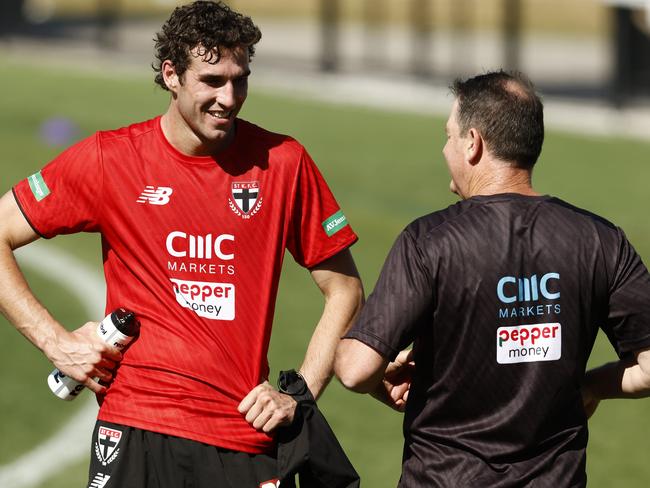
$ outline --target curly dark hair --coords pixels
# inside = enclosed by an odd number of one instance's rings
[[[192,49],[199,47],[198,55],[204,57],[205,61],[214,64],[218,63],[221,56],[220,48],[230,49],[241,46],[248,49],[249,60],[254,56],[256,43],[261,39],[261,32],[251,18],[234,11],[222,2],[196,1],[192,3],[177,7],[154,38],[157,61],[153,63],[152,67],[156,73],[155,82],[164,89],[168,90],[161,73],[163,61],[171,60],[180,78],[190,65],[190,53]]]

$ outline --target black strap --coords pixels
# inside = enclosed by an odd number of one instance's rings
[[[278,390],[283,393],[292,396],[298,403],[305,402],[315,402],[314,398],[303,376],[298,372],[293,369],[286,371],[281,371],[278,380]]]

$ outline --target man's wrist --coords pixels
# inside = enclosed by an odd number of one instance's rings
[[[304,402],[315,402],[314,397],[311,392],[304,377],[298,372],[292,369],[287,371],[281,371],[278,380],[278,390],[282,393],[286,394],[290,396],[299,403]]]
[[[41,332],[40,336],[36,336],[36,342],[34,343],[49,360],[52,361],[57,358],[61,353],[61,343],[70,332],[57,323],[53,324],[55,325],[38,328]]]

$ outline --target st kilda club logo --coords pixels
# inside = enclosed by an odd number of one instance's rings
[[[249,182],[232,182],[230,196],[228,200],[230,209],[238,216],[244,219],[249,219],[257,213],[261,208],[263,199],[260,195],[260,186],[258,181],[253,181]]]
[[[119,445],[122,435],[122,431],[101,426],[98,428],[97,438],[95,444],[95,454],[100,463],[104,466],[113,462],[118,455],[120,450],[117,446]]]

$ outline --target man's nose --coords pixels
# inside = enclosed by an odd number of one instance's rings
[[[236,103],[236,93],[234,85],[232,81],[228,81],[223,85],[221,86],[217,95],[217,101],[220,106],[225,109],[229,110],[235,107]]]

